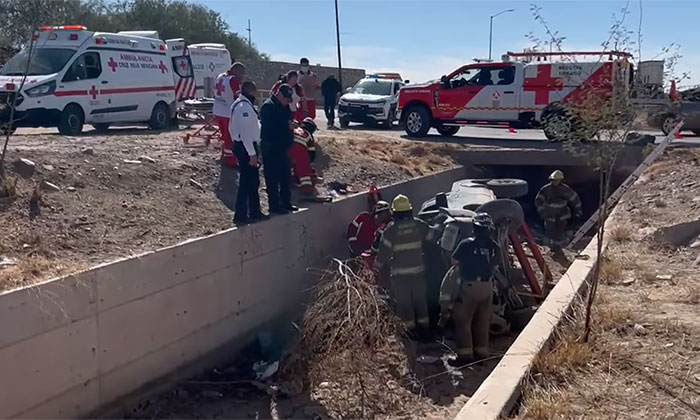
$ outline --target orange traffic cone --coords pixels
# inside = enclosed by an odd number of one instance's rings
[[[669,94],[669,99],[673,102],[678,102],[680,98],[679,99],[679,94],[676,85],[676,81],[672,79]]]

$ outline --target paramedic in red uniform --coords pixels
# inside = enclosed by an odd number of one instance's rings
[[[317,76],[314,72],[311,71],[309,64],[309,60],[306,58],[301,58],[300,63],[301,68],[298,74],[298,83],[302,87],[304,94],[304,98],[302,98],[301,107],[302,115],[304,118],[309,117],[315,120],[316,116],[316,92],[319,87]]]
[[[292,112],[294,121],[301,122],[304,118],[301,108],[301,103],[304,99],[304,90],[298,82],[298,75],[297,71],[290,71],[274,84],[271,90],[271,96],[275,95],[282,84],[288,84],[293,90],[293,96],[289,107]]]
[[[315,158],[315,142],[313,134],[317,129],[315,122],[309,116],[302,121],[299,127],[294,128],[294,142],[289,151],[289,155],[292,163],[292,171],[294,176],[294,180],[298,182],[300,192],[303,196],[310,197],[318,196],[315,187],[316,175],[312,165]]]
[[[390,221],[392,216],[391,207],[386,201],[378,201],[374,206],[372,213],[368,212],[363,212],[357,215],[348,227],[347,235],[348,241],[348,246],[353,257],[360,256],[362,253],[371,249],[377,232],[381,229]]]
[[[216,78],[215,91],[215,100],[213,108],[213,113],[218,125],[222,141],[223,141],[221,158],[222,164],[233,167],[237,166],[237,161],[233,151],[233,145],[229,130],[229,120],[231,107],[237,96],[240,91],[242,79],[245,73],[245,66],[239,62],[235,62],[227,72],[221,74]]]

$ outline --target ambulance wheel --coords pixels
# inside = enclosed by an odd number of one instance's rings
[[[447,126],[441,125],[435,128],[442,136],[452,136],[456,134],[459,131],[460,127],[458,126]]]
[[[422,106],[412,106],[403,113],[403,120],[402,122],[406,132],[409,137],[425,137],[431,127],[431,116],[428,110]]]
[[[84,125],[84,114],[80,106],[75,104],[71,104],[66,106],[60,116],[58,128],[60,134],[67,136],[75,136],[81,133]]]
[[[169,120],[169,111],[167,106],[165,103],[159,102],[154,107],[148,125],[153,130],[162,130],[168,127]]]
[[[341,128],[348,128],[350,123],[350,122],[348,119],[344,118],[340,118],[340,124]]]
[[[557,110],[550,113],[544,118],[543,125],[543,131],[548,140],[557,142],[569,139],[574,134],[574,121],[563,111]]]
[[[92,124],[96,131],[103,133],[107,131],[109,129],[110,125],[110,123],[96,123]]]

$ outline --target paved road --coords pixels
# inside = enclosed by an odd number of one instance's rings
[[[464,126],[454,137],[444,137],[438,134],[435,130],[431,129],[426,140],[454,142],[482,146],[539,149],[551,149],[552,143],[548,142],[542,130],[538,129],[516,129],[514,133],[505,128],[474,126]],[[398,138],[406,138],[406,133],[396,124],[391,130],[379,127],[367,127],[360,124],[351,124],[348,130],[367,132],[386,135]],[[692,133],[683,133],[683,138],[679,140],[674,140],[674,144],[695,147],[700,147],[700,137],[692,135]],[[644,134],[655,135],[657,144],[664,138],[658,130],[639,130]],[[317,122],[320,128],[325,128],[327,121],[323,112],[317,112]]]

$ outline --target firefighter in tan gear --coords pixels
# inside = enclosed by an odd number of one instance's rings
[[[491,217],[485,213],[477,213],[473,219],[474,236],[462,240],[455,249],[452,255],[453,268],[447,274],[441,288],[441,324],[445,324],[443,319],[451,313],[454,323],[457,358],[448,362],[454,366],[461,366],[475,359],[479,360],[489,356],[489,329],[492,315],[493,277],[500,260],[500,248],[491,236],[494,226]],[[452,270],[458,270],[459,276],[452,275]]]
[[[413,217],[412,206],[408,198],[404,195],[397,195],[392,202],[393,220],[389,222],[381,234],[375,265],[380,270],[387,263],[390,267],[390,281],[391,293],[394,300],[397,314],[404,322],[408,330],[417,332],[421,336],[427,336],[430,326],[426,290],[425,267],[423,257],[423,241],[428,233],[428,225],[421,220]]]
[[[539,215],[544,220],[545,233],[548,238],[550,245],[550,249],[554,252],[559,252],[567,243],[565,236],[568,225],[571,218],[580,218],[582,215],[582,204],[578,194],[571,188],[563,182],[564,178],[563,171],[556,170],[549,176],[550,182],[541,188],[536,196],[535,202]]]

